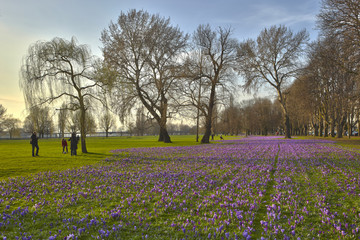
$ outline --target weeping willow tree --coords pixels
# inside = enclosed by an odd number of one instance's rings
[[[91,106],[91,100],[102,101],[97,95],[99,85],[95,78],[95,66],[96,60],[86,45],[78,45],[76,39],[72,38],[70,41],[60,38],[55,38],[50,41],[40,41],[30,46],[27,55],[24,57],[20,77],[20,88],[22,89],[27,108],[48,104],[53,104],[65,102],[61,110],[80,111],[80,123],[81,145],[83,154],[87,152],[86,143],[86,112]]]

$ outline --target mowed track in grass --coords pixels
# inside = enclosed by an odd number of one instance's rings
[[[0,180],[5,180],[13,177],[26,176],[31,174],[35,174],[39,172],[65,170],[98,163],[102,160],[113,155],[110,151],[115,149],[145,147],[185,146],[195,145],[199,144],[193,135],[186,136],[171,136],[172,143],[157,142],[158,136],[110,137],[106,138],[98,137],[88,137],[86,141],[88,153],[81,153],[81,144],[78,145],[78,156],[70,156],[70,144],[68,143],[69,154],[62,154],[61,139],[39,139],[39,157],[33,157],[31,152],[32,148],[29,142],[31,138],[24,140],[0,140]]]

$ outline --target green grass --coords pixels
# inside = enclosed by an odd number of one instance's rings
[[[0,140],[0,180],[6,179],[14,177],[25,176],[45,171],[55,171],[76,168],[83,166],[95,164],[108,157],[112,156],[111,150],[115,149],[141,147],[187,146],[192,145],[197,145],[194,134],[186,136],[171,136],[172,143],[168,144],[157,141],[158,136],[144,136],[122,137],[111,137],[107,138],[97,137],[87,137],[87,146],[88,154],[81,153],[81,146],[79,143],[78,156],[70,156],[70,154],[62,154],[61,139],[39,139],[39,145],[40,149],[39,153],[40,157],[31,157],[31,146],[28,140]],[[334,140],[339,145],[348,148],[356,149],[360,151],[360,137],[353,137],[349,139],[345,137],[341,139],[317,137],[316,139],[323,139]],[[295,136],[292,138],[305,139],[315,139],[315,137],[299,137]],[[226,136],[226,140],[233,138]],[[68,147],[70,152],[70,145]]]
[[[112,156],[111,150],[115,149],[141,147],[154,147],[195,145],[200,144],[195,141],[195,136],[171,136],[172,143],[157,142],[158,136],[153,136],[113,137],[105,138],[97,137],[87,138],[86,141],[88,153],[81,153],[81,143],[78,144],[78,156],[71,156],[70,153],[66,154],[62,154],[61,139],[39,139],[39,157],[33,157],[31,152],[32,148],[28,140],[0,140],[0,180],[21,176],[25,176],[45,171],[55,171],[81,167],[82,166],[95,164],[108,157]],[[70,151],[70,144],[67,149]]]
[[[347,136],[343,136],[343,138],[331,137],[322,137],[304,136],[293,136],[294,139],[311,139],[328,140],[335,141],[335,145],[336,145],[347,148],[351,150],[360,151],[360,136],[351,136],[350,140]]]

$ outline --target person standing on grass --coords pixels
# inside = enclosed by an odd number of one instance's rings
[[[30,140],[32,147],[32,156],[35,157],[34,151],[36,147],[36,156],[40,156],[38,155],[39,149],[38,142],[38,138],[35,131],[34,131],[32,135],[31,136],[31,142]]]
[[[63,137],[62,141],[63,153],[65,153],[63,154],[68,153],[68,147],[67,142]],[[66,148],[66,152],[65,151]]]
[[[76,134],[77,133],[73,132],[70,139],[68,140],[71,141],[70,147],[71,151],[71,156],[76,155],[77,155],[77,149],[78,137],[77,139]]]

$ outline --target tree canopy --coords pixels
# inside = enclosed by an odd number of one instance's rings
[[[166,122],[169,117],[169,111],[176,96],[174,90],[175,82],[179,80],[179,73],[181,69],[180,57],[186,46],[188,36],[183,34],[178,27],[172,26],[169,18],[164,18],[157,15],[152,15],[145,11],[130,10],[126,13],[122,12],[119,17],[116,23],[111,23],[108,29],[103,30],[101,39],[104,45],[103,49],[104,59],[106,67],[110,68],[115,75],[114,79],[110,84],[113,103],[112,105],[117,111],[121,118],[132,110],[136,103],[141,103],[158,123],[160,127],[159,141],[171,142],[170,137],[166,129]],[[108,79],[104,79],[109,83]]]
[[[82,152],[87,152],[86,144],[85,119],[86,110],[91,106],[90,102],[94,99],[101,101],[101,99],[96,95],[99,84],[95,79],[95,57],[91,55],[89,48],[85,45],[78,45],[76,39],[72,38],[70,41],[60,38],[55,38],[50,41],[40,41],[29,47],[28,53],[24,59],[21,70],[20,86],[24,94],[26,104],[30,108],[45,104],[54,104],[61,101],[66,103],[65,109],[73,111],[81,111],[81,138]]]
[[[309,37],[305,29],[295,34],[287,27],[281,25],[279,26],[273,26],[269,28],[265,28],[259,35],[256,40],[248,40],[240,44],[238,52],[238,59],[239,63],[238,67],[239,71],[245,78],[244,88],[248,90],[263,84],[266,84],[272,87],[276,92],[284,113],[285,136],[289,138],[291,137],[290,130],[290,122],[286,102],[286,91],[289,86],[288,84],[293,80],[301,68],[301,57],[304,52],[305,43],[306,44]]]

